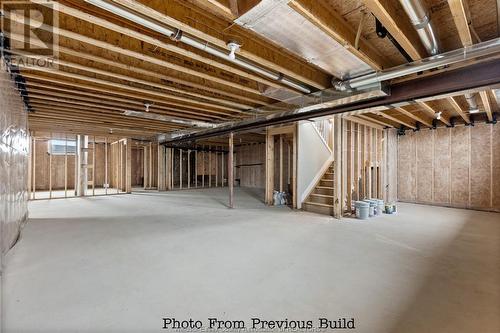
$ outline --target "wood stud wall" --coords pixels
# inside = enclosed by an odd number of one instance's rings
[[[489,124],[475,124],[475,126],[463,126],[452,128],[439,128],[435,130],[423,130],[416,132],[407,131],[405,135],[399,137],[398,193],[400,201],[406,202],[491,211],[500,211],[500,127]]]
[[[76,154],[68,154],[68,141],[76,140],[77,135],[51,133],[38,136],[35,132],[30,140],[30,165],[28,186],[30,199],[46,199],[75,196],[76,189],[75,184],[78,175],[77,170],[78,159]],[[103,194],[112,194],[128,192],[130,187],[127,181],[127,157],[127,139],[119,140],[108,138],[89,136],[88,155],[88,179],[87,196],[96,196],[96,189],[106,188]],[[49,142],[52,138],[65,141],[65,153],[61,155],[50,154]],[[104,187],[106,183],[116,188],[112,190]],[[49,192],[46,194],[36,196],[37,192]],[[63,191],[62,195],[58,191]]]
[[[334,145],[335,165],[340,164],[335,170],[342,173],[336,180],[340,185],[340,202],[343,213],[350,214],[355,201],[362,200],[366,198],[379,198],[388,201],[395,201],[393,180],[396,169],[394,157],[389,158],[397,153],[394,143],[396,132],[388,129],[383,130],[343,119],[334,127],[334,131],[341,131],[341,134],[335,135]],[[335,154],[335,147],[341,149],[342,154]],[[336,144],[337,140],[341,140],[341,144]],[[392,140],[389,145],[387,143],[390,139]]]

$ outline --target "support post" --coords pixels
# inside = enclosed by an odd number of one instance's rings
[[[68,146],[67,133],[65,136],[65,154],[64,173],[64,184],[65,194],[65,198],[67,198],[67,180],[68,176],[67,172],[68,162],[68,156],[67,152]]]
[[[108,181],[108,146],[107,137],[105,137],[105,148],[104,152],[105,156],[105,179],[104,183],[105,189],[105,195],[109,194],[108,193],[109,182]]]
[[[132,180],[131,163],[132,165],[131,157],[132,153],[131,151],[132,145],[132,141],[129,137],[129,139],[126,139],[125,143],[126,147],[126,157],[125,174],[126,178],[125,183],[125,187],[126,193],[132,193]]]
[[[333,195],[334,199],[333,216],[340,219],[342,215],[342,165],[341,161],[342,157],[342,119],[340,116],[336,116],[334,122],[334,180],[334,184]]]
[[[79,177],[78,178],[78,183],[77,196],[85,196],[88,188],[88,136],[84,135],[78,135],[78,172]]]
[[[51,200],[52,196],[52,152],[52,132],[51,134],[49,144],[50,149],[49,150],[49,197]]]
[[[228,176],[229,198],[229,206],[230,208],[234,208],[234,163],[233,159],[234,159],[233,155],[234,151],[234,134],[231,132],[229,135],[229,141],[228,166]]]

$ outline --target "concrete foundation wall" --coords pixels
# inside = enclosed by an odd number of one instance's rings
[[[444,206],[492,211],[500,211],[500,129],[499,125],[483,124],[478,124],[469,127],[441,128],[434,130],[423,130],[416,132],[407,131],[405,135],[398,138],[399,157],[398,162],[398,196],[400,201]]]

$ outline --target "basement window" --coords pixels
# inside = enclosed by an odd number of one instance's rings
[[[75,155],[76,153],[76,141],[74,140],[58,140],[54,139],[49,141],[49,153],[53,155],[65,155],[66,148],[67,146],[67,154],[70,155]]]

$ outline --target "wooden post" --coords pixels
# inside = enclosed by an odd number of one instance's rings
[[[224,187],[225,183],[225,177],[224,179],[225,173],[224,156],[224,152],[221,152],[221,186]],[[221,148],[223,148],[222,146]]]
[[[109,194],[108,193],[108,189],[109,185],[108,180],[108,148],[107,137],[105,137],[105,182],[104,180],[105,186],[105,195]]]
[[[209,146],[209,154],[208,152],[209,158],[209,180],[208,178],[209,182],[209,189],[212,185],[212,166],[211,168],[212,157],[211,146]]]
[[[67,137],[67,133],[65,136],[65,151],[64,168],[64,184],[65,198],[67,198],[67,155],[68,157],[67,152],[68,146]]]
[[[49,143],[49,182],[49,197],[51,200],[52,196],[52,152],[52,134],[51,132]]]
[[[198,150],[196,150],[195,153],[195,161],[194,165],[195,173],[195,188],[199,187],[198,186]]]
[[[279,146],[280,150],[279,163],[279,188],[280,192],[283,192],[284,188],[283,187],[283,146],[283,136],[281,133],[279,136]]]
[[[191,150],[188,150],[187,157],[187,188],[190,189],[191,175],[190,176],[191,169],[190,160]]]
[[[79,173],[78,184],[78,196],[86,196],[88,188],[88,136],[84,135],[79,135],[78,137],[79,145],[78,143],[79,157],[79,161],[78,166],[79,170],[78,175]]]
[[[95,163],[96,155],[96,139],[94,135],[93,138],[93,151],[92,170],[92,195],[95,196],[95,173],[96,161]]]
[[[126,157],[125,174],[125,178],[126,176],[125,183],[125,187],[126,193],[132,193],[132,180],[131,163],[132,165],[131,157],[132,141],[129,137],[129,139],[126,139],[125,143],[126,147],[125,154],[126,154],[125,159]]]
[[[205,165],[205,159],[206,155],[204,150],[204,146],[202,146],[202,186],[204,189],[205,185],[205,178],[206,174]]]
[[[179,189],[182,189],[182,168],[183,170],[182,165],[183,164],[182,161],[183,153],[182,149],[179,149],[179,176],[180,182]]]
[[[152,177],[153,173],[152,171],[153,169],[152,162],[153,164],[152,148],[152,142],[149,142],[149,165],[148,176],[149,174],[148,180],[149,180],[148,184],[148,188],[152,188],[153,181]]]
[[[346,122],[347,128],[347,140],[346,145],[347,147],[346,152],[347,162],[346,160],[347,174],[347,184],[346,188],[347,202],[347,208],[350,214],[352,207],[352,188],[353,190],[352,173],[353,145],[352,141],[353,137],[353,127],[354,125],[351,121]]]
[[[336,115],[334,123],[334,175],[334,187],[333,192],[334,201],[333,216],[336,218],[342,218],[342,165],[341,161],[342,157],[342,118]]]
[[[33,201],[36,197],[36,139],[37,138],[33,137],[33,160],[32,164],[33,170],[32,174],[33,176],[32,186],[33,192],[33,197],[32,195]]]
[[[229,206],[230,208],[234,208],[234,165],[233,161],[234,145],[234,134],[231,132],[229,135],[229,143],[228,164],[228,176],[229,198]]]
[[[117,192],[118,194],[121,190],[122,182],[122,150],[121,148],[122,144],[120,140],[117,145],[117,155],[118,167],[117,172],[118,170],[117,187]]]
[[[33,161],[33,155],[32,137],[32,133],[30,133],[28,139],[29,137],[29,145],[28,149],[29,153],[28,168],[28,200],[31,200],[32,198],[32,173],[33,169],[32,165]]]
[[[296,176],[297,178],[297,151],[298,147],[297,145],[298,139],[297,141],[298,131],[298,125],[297,123],[294,127],[293,134],[293,148],[292,146],[293,151],[292,164],[293,162],[292,173],[292,186],[293,194],[292,192],[293,200],[293,208],[297,208],[298,206],[298,202],[297,181]]]
[[[267,132],[266,137],[266,193],[265,200],[267,205],[272,205],[273,201],[274,179],[274,136]]]
[[[218,187],[218,179],[219,167],[218,158],[218,154],[217,150],[218,148],[216,145],[215,150],[216,148],[215,155],[215,187]]]

